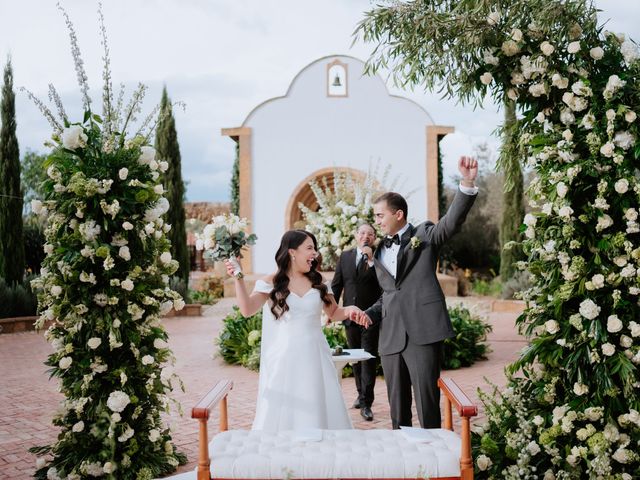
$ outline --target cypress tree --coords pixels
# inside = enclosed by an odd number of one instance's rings
[[[240,200],[239,185],[239,142],[235,149],[235,157],[232,171],[231,186],[231,214],[239,215]]]
[[[156,132],[155,148],[159,159],[167,161],[170,165],[164,175],[164,188],[166,192],[166,197],[170,204],[166,220],[172,227],[167,235],[171,242],[171,253],[173,258],[179,262],[180,266],[175,275],[184,281],[186,287],[188,285],[190,268],[190,259],[187,244],[185,224],[185,213],[184,204],[185,188],[181,172],[181,158],[171,103],[165,86],[163,90],[160,108],[160,118]]]
[[[9,285],[23,280],[25,261],[22,216],[23,202],[20,180],[20,169],[19,148],[16,133],[15,104],[15,94],[13,90],[13,74],[11,60],[9,58],[4,70],[4,79],[0,109],[1,120],[0,135],[0,277],[4,278]]]

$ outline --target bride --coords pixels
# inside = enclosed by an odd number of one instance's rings
[[[253,292],[249,296],[243,278],[234,277],[238,305],[243,316],[251,316],[263,307],[259,388],[253,429],[272,431],[311,429],[350,429],[352,425],[344,401],[329,347],[321,329],[321,314],[323,310],[331,321],[349,318],[357,322],[360,310],[355,306],[339,307],[321,275],[317,270],[317,242],[312,234],[303,230],[290,230],[284,234],[275,256],[277,267],[276,273],[257,281]],[[226,261],[228,274],[233,275],[235,266],[233,261]]]

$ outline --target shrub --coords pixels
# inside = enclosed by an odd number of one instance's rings
[[[35,316],[37,308],[37,299],[31,288],[30,281],[33,277],[27,277],[21,284],[16,283],[8,285],[4,279],[0,276],[0,318],[6,318],[26,316]]]
[[[205,305],[213,305],[224,296],[224,279],[220,277],[210,276],[204,280],[202,289],[197,290],[189,289],[189,297],[193,302]]]
[[[486,354],[490,352],[489,346],[484,343],[487,333],[491,331],[492,327],[477,316],[471,314],[468,309],[460,305],[448,308],[455,336],[444,341],[444,358],[443,369],[455,369],[469,366],[481,359],[486,359]]]
[[[239,364],[253,370],[259,370],[262,320],[262,311],[246,319],[240,312],[238,307],[234,306],[232,311],[223,321],[223,330],[215,341],[219,348],[219,353],[228,364]],[[469,310],[461,306],[456,306],[448,309],[456,336],[444,342],[444,369],[455,369],[472,365],[477,360],[486,358],[486,354],[490,351],[489,347],[483,343],[486,339],[486,335],[493,328],[478,317],[471,314]],[[345,347],[347,344],[344,326],[340,324],[333,324],[322,328],[331,349],[339,345]],[[352,376],[351,366],[347,366],[343,371],[343,376]],[[381,367],[378,363],[378,375],[382,375]]]
[[[262,319],[262,310],[250,317],[243,317],[238,307],[234,306],[232,312],[224,318],[222,331],[216,342],[219,347],[219,353],[226,362],[230,364],[239,364],[252,370],[259,370],[260,342]]]

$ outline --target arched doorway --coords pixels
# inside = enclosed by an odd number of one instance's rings
[[[304,223],[302,212],[298,205],[301,203],[313,210],[319,209],[316,197],[308,183],[315,179],[319,184],[324,185],[322,178],[324,178],[328,187],[334,189],[334,178],[336,173],[348,173],[356,180],[360,181],[365,179],[366,174],[362,171],[346,167],[332,167],[320,169],[314,172],[308,176],[296,186],[291,196],[286,209],[285,218],[285,229],[300,228],[304,228]]]

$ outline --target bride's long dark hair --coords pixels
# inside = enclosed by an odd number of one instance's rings
[[[283,236],[279,247],[276,253],[275,258],[277,266],[277,271],[273,278],[273,289],[269,295],[272,304],[271,310],[276,319],[280,318],[283,314],[290,309],[285,299],[290,295],[289,284],[290,280],[287,273],[291,265],[291,257],[289,253],[289,249],[297,249],[307,238],[311,238],[317,251],[317,241],[314,235],[307,231],[303,230],[288,230]],[[321,299],[325,305],[329,305],[331,302],[328,297],[328,288],[323,282],[323,277],[317,270],[317,260],[313,260],[310,271],[304,274],[310,281],[313,288],[319,290]]]

